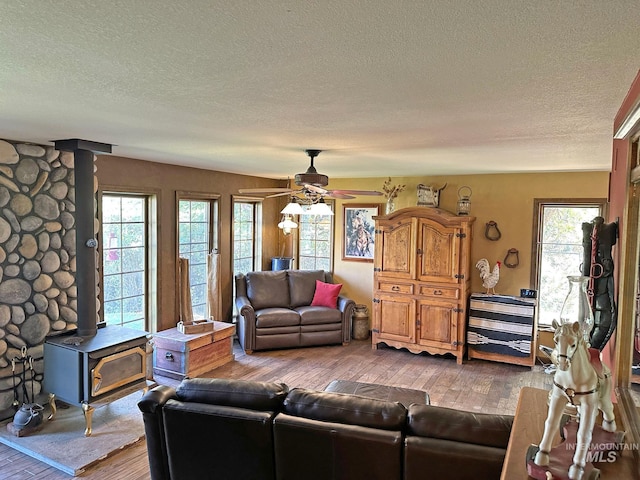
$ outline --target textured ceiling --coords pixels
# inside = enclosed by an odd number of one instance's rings
[[[0,138],[46,143],[56,139],[77,138],[114,144],[114,155],[283,179],[307,168],[306,147],[326,150],[316,160],[317,170],[335,177],[368,177],[540,171],[609,170],[613,118],[640,66],[640,11],[637,0],[530,1],[512,0],[367,0],[280,0],[127,0],[0,0]]]

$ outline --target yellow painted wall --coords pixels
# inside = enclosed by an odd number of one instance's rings
[[[517,174],[392,178],[392,184],[406,184],[406,188],[396,200],[396,208],[415,206],[417,202],[417,184],[437,185],[448,184],[441,194],[440,207],[455,212],[459,187],[465,185],[472,189],[471,212],[476,218],[471,257],[473,264],[480,258],[487,258],[492,264],[497,260],[502,261],[509,248],[517,248],[520,253],[520,265],[515,269],[502,268],[497,292],[517,296],[520,289],[530,287],[531,244],[534,198],[582,198],[606,197],[608,189],[608,172],[586,173]],[[159,330],[174,326],[176,321],[176,211],[176,191],[183,191],[220,194],[220,245],[223,258],[222,279],[225,317],[230,318],[232,306],[231,289],[231,198],[239,188],[277,186],[278,181],[109,156],[97,158],[97,173],[100,185],[107,186],[115,191],[152,191],[157,193],[159,202],[159,245],[161,252],[159,290],[160,307]],[[335,280],[344,284],[343,293],[370,308],[373,288],[373,263],[342,260],[343,205],[351,203],[379,203],[384,212],[384,197],[362,197],[351,200],[336,201],[334,267]],[[286,196],[264,200],[262,233],[263,237],[263,269],[269,269],[271,256],[290,255],[294,237],[284,237],[276,226],[281,218],[280,211],[286,202]],[[381,190],[385,178],[334,179],[327,188]],[[497,221],[503,237],[495,242],[484,239],[484,226],[490,220]],[[472,268],[472,291],[483,291],[477,270]]]
[[[492,266],[498,261],[503,261],[508,250],[515,247],[519,252],[519,266],[515,268],[501,268],[500,279],[495,292],[508,295],[520,295],[520,288],[531,288],[530,281],[534,198],[607,198],[609,172],[585,172],[581,173],[548,173],[421,177],[392,177],[392,184],[406,184],[406,189],[396,198],[396,209],[417,205],[417,184],[442,186],[446,181],[447,187],[441,192],[440,207],[455,213],[459,187],[468,186],[472,189],[471,202],[471,215],[476,217],[472,242],[471,261],[472,292],[483,292],[482,282],[474,265],[481,258],[487,258]],[[371,308],[373,281],[373,263],[342,261],[343,204],[352,203],[376,203],[385,201],[384,197],[362,197],[351,200],[336,201],[336,232],[334,274],[336,280],[344,283],[344,292],[358,303],[364,304]],[[380,191],[386,178],[366,178],[362,179],[333,179],[327,189],[376,189]],[[502,235],[499,241],[488,241],[484,236],[485,226],[491,219],[497,223]]]

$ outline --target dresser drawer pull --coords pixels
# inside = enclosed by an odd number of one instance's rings
[[[395,285],[390,289],[395,292],[400,291],[400,288],[396,285]]]
[[[433,293],[435,295],[441,295],[443,294],[442,290],[434,290]]]
[[[172,353],[170,352],[166,352],[165,354],[165,358],[170,361],[174,361],[174,357]]]

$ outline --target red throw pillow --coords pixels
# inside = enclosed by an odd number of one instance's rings
[[[331,308],[337,308],[337,301],[342,284],[333,284],[322,282],[316,279],[316,287],[313,299],[311,305],[314,306],[323,306]]]

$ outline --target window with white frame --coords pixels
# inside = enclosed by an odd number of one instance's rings
[[[553,320],[558,318],[569,287],[567,275],[581,275],[581,266],[584,254],[582,224],[592,222],[595,217],[604,215],[606,199],[535,199],[534,235],[537,240],[532,263],[533,285],[538,291],[538,323],[542,326],[550,326]]]
[[[234,199],[233,208],[233,272],[234,276],[241,273],[245,274],[251,271],[260,270],[261,262],[261,204],[259,200],[253,199],[239,199]]]
[[[319,270],[332,271],[333,259],[333,235],[334,215],[300,215],[298,225],[298,265],[300,270]],[[333,204],[329,204],[329,206],[333,209]]]
[[[107,325],[117,325],[140,330],[150,329],[149,320],[148,290],[149,282],[148,247],[149,229],[148,215],[149,209],[149,197],[144,195],[103,193],[101,201],[102,233],[102,302],[103,318]]]

